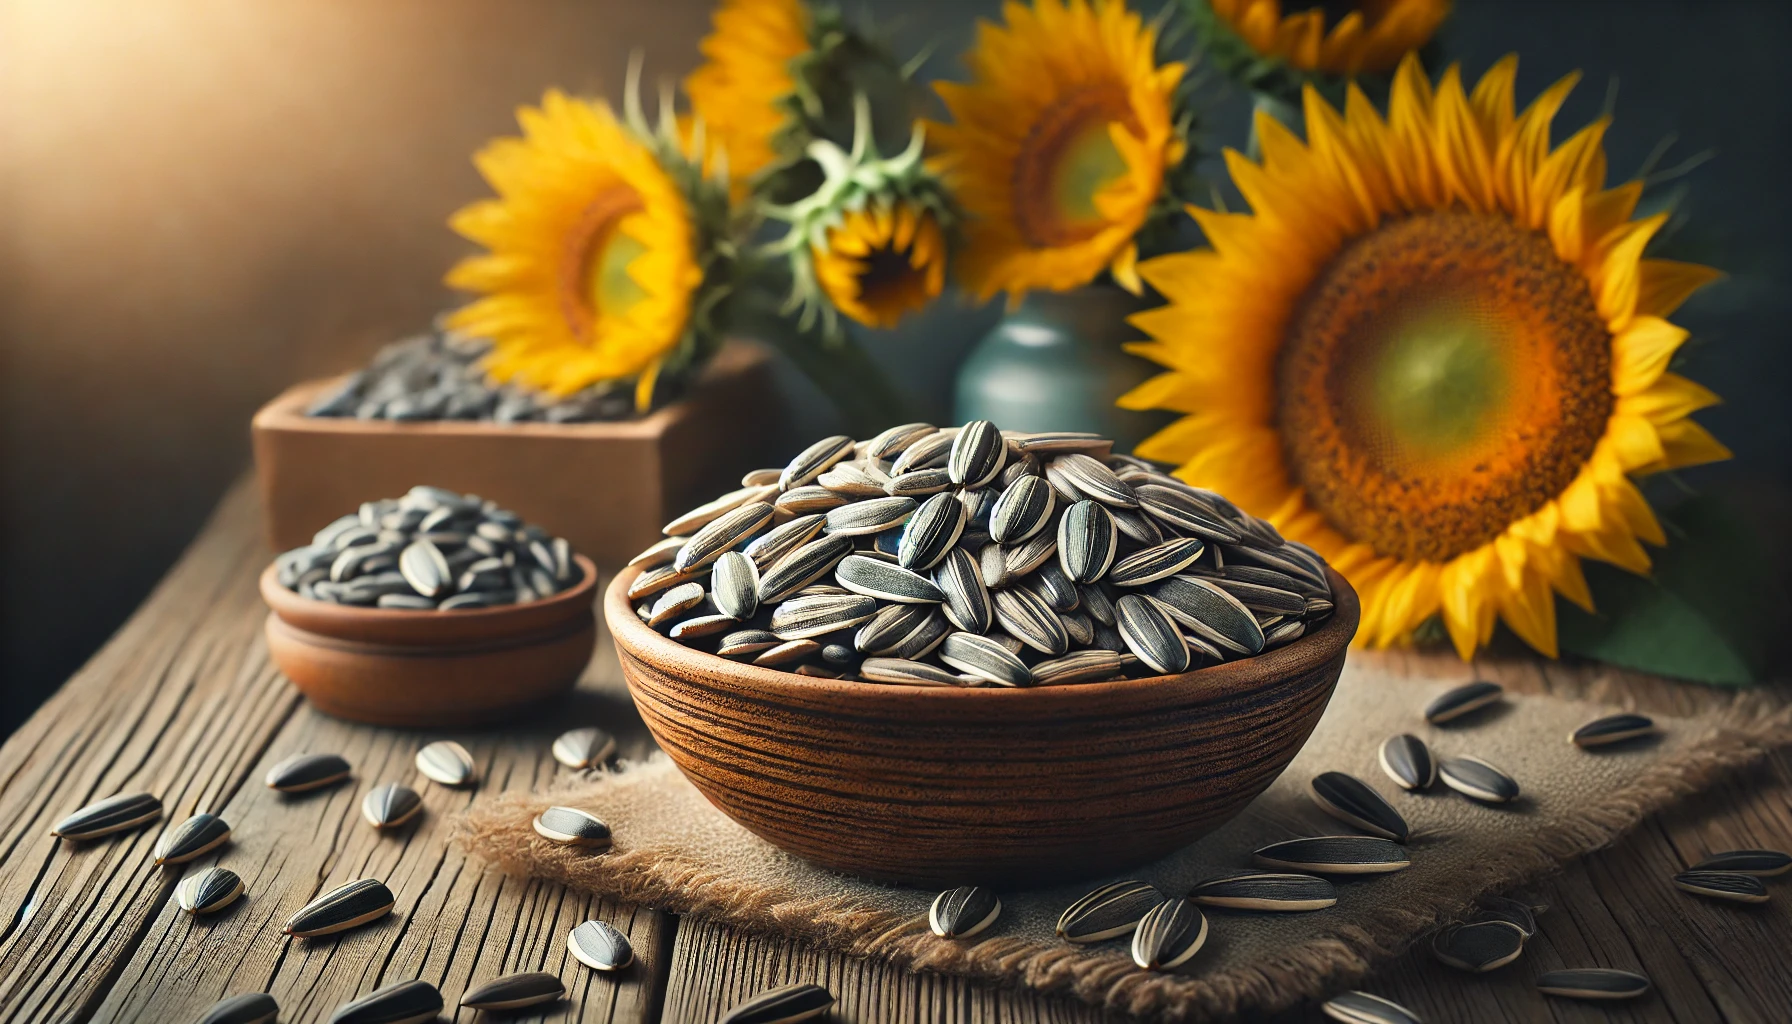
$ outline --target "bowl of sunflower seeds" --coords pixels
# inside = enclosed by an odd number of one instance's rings
[[[1270,524],[1087,433],[1008,433],[983,420],[952,428],[907,423],[864,441],[830,436],[801,451],[786,467],[749,472],[739,488],[678,518],[610,584],[604,609],[634,700],[659,744],[715,806],[781,849],[844,872],[910,884],[1039,883],[1095,876],[1153,859],[1194,840],[1237,813],[1288,765],[1323,714],[1359,620],[1355,591],[1310,549],[1284,540]]]

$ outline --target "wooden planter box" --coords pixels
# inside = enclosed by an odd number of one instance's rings
[[[603,569],[615,569],[659,537],[664,522],[737,484],[742,473],[757,466],[775,464],[783,418],[773,396],[769,355],[742,343],[728,343],[684,399],[635,421],[567,424],[458,421],[405,422],[306,417],[303,409],[335,380],[311,381],[291,388],[258,411],[252,422],[253,446],[269,541],[279,551],[307,544],[319,528],[367,500],[400,496],[414,484],[428,484],[487,497],[568,541]]]

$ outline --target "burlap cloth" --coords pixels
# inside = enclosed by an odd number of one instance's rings
[[[1544,696],[1517,696],[1457,727],[1427,727],[1418,710],[1448,684],[1394,678],[1351,664],[1316,732],[1288,770],[1236,820],[1175,855],[1127,873],[1177,895],[1204,878],[1250,866],[1250,851],[1275,840],[1351,831],[1318,811],[1305,791],[1309,778],[1325,769],[1351,772],[1386,794],[1412,825],[1409,870],[1340,883],[1336,906],[1311,913],[1256,914],[1209,909],[1210,937],[1202,952],[1176,974],[1150,974],[1132,966],[1124,939],[1080,948],[1054,938],[1053,925],[1063,909],[1100,881],[1036,891],[1001,891],[1004,913],[991,929],[971,940],[943,940],[929,933],[925,914],[935,893],[878,885],[833,874],[777,851],[716,811],[662,755],[546,793],[505,793],[477,807],[460,824],[456,841],[511,873],[555,880],[610,898],[789,936],[922,969],[1074,995],[1096,1005],[1179,1021],[1279,1009],[1345,986],[1443,921],[1462,915],[1477,896],[1521,883],[1607,843],[1648,814],[1792,738],[1787,711],[1747,697],[1725,710],[1694,718],[1655,718],[1665,731],[1659,740],[1596,753],[1579,750],[1565,740],[1573,728],[1614,708]],[[1519,781],[1524,794],[1512,805],[1494,808],[1472,802],[1439,785],[1421,795],[1398,791],[1377,766],[1379,742],[1400,731],[1418,734],[1441,756],[1472,753],[1504,768]],[[591,856],[535,837],[530,819],[549,803],[585,807],[609,822],[616,836],[613,852]]]

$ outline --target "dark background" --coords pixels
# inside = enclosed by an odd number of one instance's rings
[[[538,100],[545,86],[617,96],[630,48],[643,49],[651,75],[682,75],[694,62],[709,8],[696,0],[382,0],[376,3],[210,0],[3,0],[0,4],[0,517],[0,736],[25,716],[118,626],[192,537],[218,496],[247,467],[247,421],[254,408],[290,382],[352,367],[383,342],[418,327],[452,300],[439,277],[466,246],[443,226],[448,212],[485,192],[467,158],[487,137],[514,131],[513,107]],[[1732,274],[1676,317],[1696,335],[1686,372],[1729,399],[1700,418],[1739,455],[1735,463],[1687,474],[1690,485],[1735,495],[1776,517],[1792,487],[1792,416],[1788,416],[1792,148],[1788,105],[1792,4],[1750,0],[1459,0],[1442,45],[1474,77],[1504,52],[1521,52],[1520,103],[1574,67],[1587,76],[1558,123],[1557,139],[1597,114],[1615,81],[1617,121],[1607,140],[1614,181],[1629,174],[1668,133],[1678,132],[1677,158],[1709,150],[1716,158],[1693,174],[1678,254],[1718,265]],[[926,415],[944,417],[956,361],[998,312],[951,303],[870,344]],[[994,16],[997,0],[872,0],[864,5],[906,52],[937,43],[927,75],[955,77],[976,16]],[[809,433],[826,425],[825,401],[789,380]],[[1212,134],[1217,141],[1240,141],[1246,112],[1235,96]]]

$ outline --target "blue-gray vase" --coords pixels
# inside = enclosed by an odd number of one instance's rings
[[[1062,430],[1095,432],[1115,440],[1115,450],[1125,452],[1173,419],[1173,414],[1124,410],[1115,406],[1115,399],[1163,369],[1124,351],[1121,344],[1144,337],[1124,319],[1146,303],[1114,286],[1091,286],[1068,292],[1033,292],[974,346],[957,373],[954,404],[955,423],[987,418],[1003,429],[1026,431]]]

